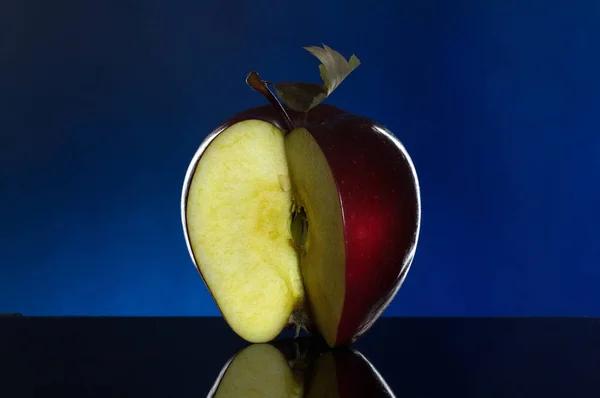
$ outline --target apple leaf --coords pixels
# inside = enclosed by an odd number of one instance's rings
[[[275,84],[275,89],[277,94],[286,105],[293,110],[300,112],[307,112],[327,98],[352,71],[360,65],[359,59],[353,54],[348,61],[338,52],[323,44],[323,48],[314,46],[304,48],[321,61],[319,68],[323,84],[319,84],[292,82],[286,82]]]
[[[287,107],[295,111],[302,112],[306,112],[321,103],[328,96],[326,88],[322,85],[308,83],[292,82],[284,82],[275,84],[275,89],[278,96]]]
[[[313,46],[304,48],[316,57],[323,63],[319,65],[320,74],[327,90],[327,95],[330,95],[351,72],[360,65],[359,59],[353,54],[348,61],[338,52],[323,44],[323,48]]]

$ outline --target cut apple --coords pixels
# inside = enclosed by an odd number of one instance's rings
[[[297,127],[286,133],[277,121],[278,113],[270,106],[258,107],[236,115],[210,135],[200,147],[188,170],[182,196],[182,215],[188,247],[196,265],[227,322],[238,335],[250,342],[267,342],[277,336],[290,322],[319,332],[331,347],[351,343],[368,330],[390,303],[403,282],[414,257],[420,228],[420,197],[418,181],[411,159],[401,143],[387,130],[369,119],[326,105],[319,105],[306,116],[292,114]]]
[[[336,342],[337,330],[343,308],[345,291],[345,246],[343,216],[337,186],[327,160],[318,144],[310,133],[305,128],[298,128],[289,133],[285,140],[286,154],[290,169],[296,208],[304,212],[299,218],[306,218],[306,224],[303,228],[299,253],[302,275],[313,319],[323,336],[331,346]]]
[[[297,253],[291,241],[291,211],[293,200],[289,184],[289,174],[282,131],[270,123],[258,120],[246,120],[234,124],[219,133],[209,144],[198,162],[189,186],[186,209],[187,231],[191,248],[197,267],[227,322],[238,335],[250,342],[266,342],[276,337],[288,322],[291,314],[302,305],[303,291]]]
[[[274,85],[286,107],[282,104],[256,72],[251,72],[246,80],[250,87],[264,96],[271,104],[238,113],[214,130],[199,148],[188,169],[182,195],[182,218],[188,249],[224,317],[235,332],[247,341],[258,343],[270,341],[287,325],[305,326],[310,332],[319,332],[331,347],[352,343],[369,329],[389,305],[402,284],[413,261],[420,231],[421,210],[420,189],[414,165],[404,146],[391,132],[374,120],[321,103],[360,62],[353,56],[348,61],[340,54],[326,46],[306,48],[321,60],[320,70],[323,84],[288,82]]]

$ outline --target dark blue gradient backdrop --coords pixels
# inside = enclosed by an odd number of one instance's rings
[[[600,196],[600,5],[597,1],[421,0],[369,2],[324,0],[296,2],[274,1],[0,1],[0,311],[39,315],[217,315],[217,310],[188,256],[180,224],[179,202],[183,177],[190,160],[202,140],[219,123],[237,112],[266,102],[244,84],[245,75],[253,68],[270,81],[298,80],[319,82],[318,62],[300,47],[325,43],[347,56],[356,53],[363,63],[327,101],[387,125],[402,140],[413,157],[422,186],[423,224],[416,258],[406,282],[386,315],[600,315],[600,242],[598,229]]]

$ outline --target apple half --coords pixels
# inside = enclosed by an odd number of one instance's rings
[[[271,104],[241,112],[214,130],[199,147],[188,168],[182,194],[181,211],[185,237],[190,255],[225,319],[234,331],[246,340],[255,343],[271,341],[289,324],[318,331],[330,346],[352,343],[372,325],[394,298],[412,263],[419,235],[421,206],[418,180],[412,160],[399,140],[387,129],[374,121],[329,105],[318,104],[306,113],[283,107],[255,73],[247,79],[252,88],[264,94]]]

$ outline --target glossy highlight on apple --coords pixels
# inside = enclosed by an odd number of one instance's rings
[[[220,125],[201,143],[188,168],[182,192],[181,211],[185,239],[192,259],[225,320],[240,337],[251,343],[266,343],[276,338],[285,327],[293,327],[321,335],[330,347],[350,344],[366,332],[390,304],[404,280],[414,258],[420,230],[421,203],[418,179],[412,160],[401,142],[384,126],[368,118],[322,103],[361,62],[354,55],[348,60],[330,47],[305,48],[322,62],[319,67],[323,84],[287,82],[273,84],[263,80],[253,71],[247,76],[247,84],[266,98],[269,104],[242,111]]]

